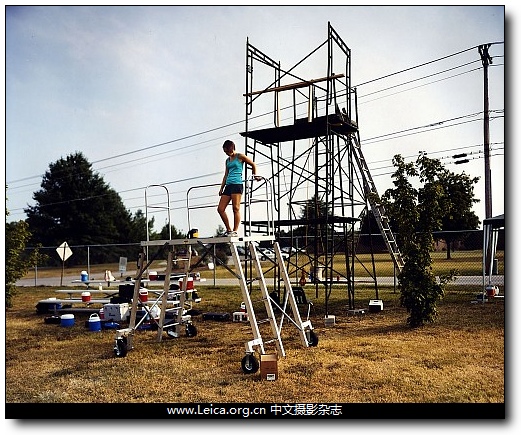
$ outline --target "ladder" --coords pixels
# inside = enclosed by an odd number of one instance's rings
[[[376,221],[385,243],[398,272],[401,272],[404,266],[404,260],[401,254],[394,236],[389,225],[389,220],[384,207],[379,196],[365,159],[363,155],[359,139],[358,137],[353,137],[353,145],[355,159],[363,178],[365,194],[373,212]]]
[[[241,362],[242,371],[247,374],[256,372],[259,368],[259,361],[254,357],[255,348],[260,355],[266,354],[265,345],[274,343],[278,355],[285,357],[285,352],[281,336],[282,320],[279,327],[274,310],[274,306],[296,326],[299,332],[303,347],[316,346],[318,342],[317,337],[309,320],[302,322],[286,268],[283,260],[278,242],[274,242],[277,263],[282,270],[285,287],[285,300],[289,302],[292,312],[293,318],[281,307],[270,297],[257,250],[253,240],[248,240],[247,244],[256,273],[260,292],[260,297],[256,300],[252,300],[253,289],[250,293],[235,241],[231,243],[231,250],[234,263],[249,321],[253,334],[253,340],[248,341],[245,345],[245,355]],[[266,334],[270,335],[269,339],[264,339],[260,327],[263,323],[268,323],[270,328]],[[255,239],[255,237],[247,237],[244,239]]]
[[[168,247],[167,265],[163,290],[152,291],[148,294],[156,293],[157,297],[153,297],[145,302],[141,302],[139,298],[139,291],[141,287],[143,273],[148,269],[155,257],[146,262],[148,249],[140,254],[138,260],[138,275],[135,280],[128,328],[117,329],[113,350],[116,357],[125,357],[129,350],[133,349],[133,337],[136,331],[148,317],[157,327],[157,341],[161,343],[164,330],[169,338],[178,338],[184,329],[187,337],[194,337],[197,333],[197,328],[193,325],[190,315],[186,314],[185,306],[187,302],[187,295],[188,273],[192,254],[189,246],[185,266],[185,271],[181,287],[174,285],[175,289],[171,289],[170,282],[173,260],[173,246],[167,240],[142,242],[143,247],[158,246]],[[139,321],[137,318],[137,312],[140,307],[145,311]],[[160,309],[159,320],[155,319],[153,309]],[[167,313],[172,314],[168,320],[166,317]]]

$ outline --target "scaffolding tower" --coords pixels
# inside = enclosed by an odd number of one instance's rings
[[[245,131],[241,133],[246,143],[246,153],[254,159],[261,173],[270,179],[273,191],[275,214],[275,233],[285,247],[290,247],[290,255],[286,260],[296,279],[303,274],[310,273],[317,297],[320,289],[324,291],[326,317],[328,313],[328,301],[334,286],[345,285],[349,310],[354,308],[355,265],[360,263],[367,274],[362,279],[372,283],[378,293],[373,254],[372,267],[368,268],[358,260],[357,251],[361,222],[371,208],[394,264],[401,270],[403,262],[387,220],[362,152],[359,135],[356,90],[351,87],[351,51],[328,22],[328,39],[288,70],[246,41],[246,102]],[[246,234],[264,233],[267,222],[248,219],[244,222]],[[280,275],[274,262],[275,283],[280,287]],[[254,212],[245,208],[246,217]],[[320,57],[325,50],[325,59]]]

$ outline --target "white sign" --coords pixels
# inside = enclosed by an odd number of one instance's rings
[[[68,245],[67,242],[63,242],[56,250],[63,262],[67,260],[72,254],[72,251]]]
[[[119,271],[122,272],[126,272],[127,262],[127,257],[120,257],[119,260]]]

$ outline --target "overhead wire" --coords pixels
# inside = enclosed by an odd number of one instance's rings
[[[161,147],[167,145],[176,143],[205,134],[241,124],[244,121],[237,121],[222,126],[209,129],[202,132],[196,133],[179,138],[155,144],[145,147],[93,161],[92,165]],[[420,132],[413,133],[413,131],[428,128],[434,129],[450,127],[468,122],[473,122],[477,120],[466,121],[441,127],[441,125],[448,122],[479,115],[475,113],[438,122],[429,124],[426,126],[416,127],[371,138],[365,140],[364,145],[368,142],[375,143],[380,141],[394,139],[409,134],[416,134]],[[358,84],[356,87],[360,87],[387,78],[455,56],[477,48],[477,46],[464,50],[390,74]],[[476,62],[472,61],[434,74],[432,74],[364,95],[365,97],[389,90],[395,88],[466,66]],[[194,144],[182,146],[182,147],[148,156],[145,158],[152,158],[171,153],[175,153],[190,148],[193,150]],[[116,166],[121,169],[121,165],[137,162],[142,162],[143,158],[138,158],[117,164],[113,164],[96,169],[98,171]],[[41,177],[44,175],[35,175],[11,181],[8,183],[15,183]],[[117,192],[124,193],[144,189],[144,186]],[[202,178],[215,175],[219,173],[203,174],[195,178]],[[21,186],[16,186],[9,189],[14,189],[31,186],[33,184],[26,184]],[[444,80],[467,73],[476,71],[471,70],[441,80]],[[175,180],[162,184],[171,184],[188,180]],[[198,143],[197,145],[203,144],[217,139],[210,139]],[[268,114],[260,114],[253,118],[260,118]],[[85,200],[89,198],[80,198],[76,200]],[[503,42],[495,42],[494,44],[500,44]],[[426,86],[434,82],[421,85]],[[408,89],[400,92],[408,91],[412,89]],[[19,210],[15,209],[11,211]]]

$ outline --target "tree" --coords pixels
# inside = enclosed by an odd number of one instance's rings
[[[147,240],[147,229],[150,235],[153,229],[154,223],[154,216],[149,221],[147,226],[146,217],[140,208],[139,208],[131,219],[130,236],[130,240],[133,240],[137,242]]]
[[[327,204],[322,200],[314,196],[305,202],[301,209],[301,219],[310,219],[308,220],[323,218],[327,217],[330,213],[330,210]]]
[[[399,275],[400,301],[410,314],[406,322],[412,327],[418,327],[427,322],[433,322],[437,317],[437,303],[443,296],[446,283],[453,278],[455,271],[440,277],[439,283],[432,271],[432,260],[430,254],[434,242],[433,232],[441,229],[444,212],[449,208],[450,200],[445,193],[443,182],[446,172],[438,160],[428,158],[425,153],[420,153],[415,163],[405,163],[401,155],[396,155],[392,161],[397,170],[392,176],[395,189],[388,189],[382,197],[388,214],[396,225],[397,239],[405,264]],[[410,181],[417,178],[421,187],[415,188]]]
[[[135,213],[131,218],[129,240],[139,244],[139,242],[147,240],[147,219],[145,215],[140,208]],[[127,248],[127,254],[132,258],[137,259],[140,252],[141,252],[141,248],[138,244],[134,247]],[[148,222],[148,229],[150,235],[154,225],[154,216]]]
[[[442,226],[443,236],[447,245],[447,259],[451,259],[451,251],[455,242],[465,237],[456,232],[464,230],[473,230],[479,228],[480,223],[479,218],[472,210],[472,205],[480,201],[474,197],[474,184],[478,183],[479,177],[472,178],[465,174],[456,174],[445,170],[441,177],[441,181],[444,192],[446,208],[443,213],[442,222]]]
[[[305,239],[304,245],[309,246],[310,242],[308,242],[315,240],[315,234],[318,252],[316,253],[321,253],[324,248],[328,228],[330,230],[334,227],[331,225],[327,225],[318,221],[320,219],[324,219],[330,216],[330,210],[326,202],[314,196],[306,201],[301,208],[300,215],[300,219],[308,222],[305,226],[297,228],[294,232],[294,236]]]
[[[137,241],[130,239],[132,226],[131,215],[125,208],[119,194],[108,186],[100,175],[93,172],[91,165],[80,151],[50,164],[49,169],[43,176],[40,190],[32,194],[36,204],[25,209],[28,224],[32,234],[31,242],[35,244],[39,243],[45,246],[57,246],[66,240],[69,245],[98,245],[131,243]],[[91,261],[101,263],[110,261],[120,253],[121,249],[111,247],[97,249],[91,252]],[[74,264],[85,263],[87,253],[81,250],[76,250],[75,254],[69,261]]]
[[[173,224],[170,225],[171,233],[172,234],[169,233],[168,228],[168,224],[165,224],[157,237],[160,240],[165,240],[174,239],[181,239],[186,237],[187,235],[181,231],[176,228]]]
[[[479,201],[474,195],[474,185],[479,181],[479,177],[472,178],[465,174],[457,174],[450,171],[443,167],[439,161],[434,159],[428,159],[425,155],[421,158],[425,162],[429,161],[436,162],[436,183],[443,192],[440,198],[440,202],[442,209],[442,213],[440,231],[436,237],[438,239],[444,239],[447,245],[447,259],[451,259],[451,250],[453,250],[454,242],[466,238],[464,231],[478,229],[480,223],[479,218],[472,210],[473,205]],[[396,231],[397,227],[395,216],[390,216],[391,220],[391,228]]]
[[[26,253],[26,245],[31,235],[28,229],[28,224],[23,221],[6,223],[6,233],[5,237],[6,243],[5,278],[6,290],[5,301],[8,308],[12,307],[12,299],[16,293],[16,281],[24,276],[27,272],[29,268],[35,264],[39,256],[38,249],[32,250],[30,254]],[[6,217],[10,214],[6,208]]]

